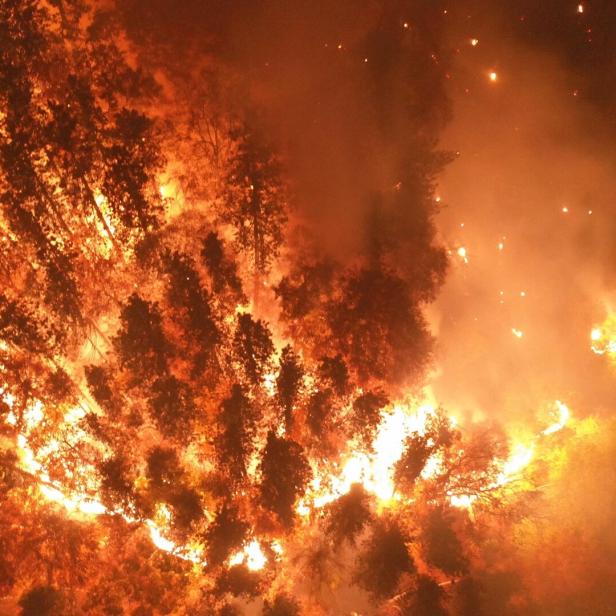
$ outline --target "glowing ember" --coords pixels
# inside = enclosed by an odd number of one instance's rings
[[[465,247],[458,247],[457,252],[458,256],[462,259],[464,263],[468,263],[468,258],[467,251]]]

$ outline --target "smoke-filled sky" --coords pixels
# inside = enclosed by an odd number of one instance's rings
[[[443,138],[444,146],[459,152],[459,157],[447,170],[439,185],[444,208],[438,220],[453,254],[452,270],[437,305],[439,352],[436,392],[444,404],[508,418],[537,412],[547,399],[564,398],[581,414],[610,411],[614,398],[613,377],[607,364],[590,350],[590,328],[604,320],[613,294],[613,112],[614,96],[606,86],[614,60],[606,40],[610,22],[608,7],[593,3],[556,2],[504,8],[501,3],[470,3],[453,11],[448,43],[459,49],[450,75],[454,117]],[[460,246],[466,247],[467,263],[456,253]],[[490,80],[489,72],[496,72],[496,81]]]

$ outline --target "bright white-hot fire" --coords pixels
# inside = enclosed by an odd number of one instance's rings
[[[563,429],[567,423],[570,417],[570,412],[567,406],[560,401],[558,399],[555,403],[559,414],[558,421],[553,424],[544,430],[543,433],[545,435],[549,435],[559,431]]]
[[[267,559],[258,540],[254,539],[249,544],[245,546],[243,550],[234,554],[229,561],[230,566],[234,565],[245,564],[247,568],[253,571],[261,570],[267,563]]]
[[[567,405],[556,399],[555,405],[559,415],[557,421],[544,430],[529,443],[516,442],[511,448],[509,457],[502,463],[501,470],[497,477],[495,484],[486,487],[488,490],[502,487],[519,478],[522,473],[531,463],[535,455],[535,451],[536,447],[535,442],[542,436],[548,436],[560,431],[566,426],[571,416],[570,410]],[[479,496],[475,494],[469,495],[452,495],[450,501],[453,506],[457,507],[470,509]]]
[[[606,355],[611,358],[616,357],[616,315],[610,314],[601,326],[597,326],[592,329],[590,334],[591,344],[591,348],[593,352],[599,355]]]
[[[337,472],[316,473],[307,493],[297,506],[297,511],[303,516],[334,501],[350,491],[352,484],[360,483],[368,493],[376,495],[380,507],[391,506],[402,498],[395,492],[394,469],[404,451],[406,439],[413,434],[425,435],[429,420],[436,412],[434,405],[426,403],[414,409],[400,403],[383,412],[370,451],[354,450],[355,441],[349,441],[350,452],[344,457]],[[51,481],[38,457],[57,448],[58,442],[53,440],[35,454],[29,443],[28,436],[44,419],[44,410],[41,402],[36,402],[23,413],[25,426],[16,438],[22,467],[38,480],[40,493],[48,500],[59,504],[72,514],[94,516],[106,514],[119,515],[131,524],[139,522],[124,511],[111,511],[94,497],[65,490],[62,485]],[[555,406],[558,413],[557,420],[545,429],[530,443],[517,443],[512,446],[510,456],[500,464],[501,470],[493,484],[485,487],[486,491],[497,490],[518,478],[531,462],[535,453],[535,442],[539,436],[548,436],[562,429],[570,418],[570,411],[565,404],[557,400]],[[172,521],[172,513],[166,505],[158,504],[154,518],[144,521],[154,545],[159,549],[194,563],[205,564],[202,550],[176,544],[166,536]],[[257,571],[266,566],[268,560],[256,538],[229,559],[228,565],[245,564],[250,570]],[[452,494],[448,497],[452,506],[471,510],[474,502],[479,498],[479,494]],[[443,462],[437,454],[428,458],[420,476],[428,480],[440,472]],[[65,413],[64,424],[75,426],[86,412],[80,405]],[[270,547],[275,554],[282,555],[282,545],[274,540]],[[451,417],[452,428],[458,423]],[[9,399],[5,393],[3,400]]]
[[[319,508],[324,506],[350,491],[352,484],[361,483],[366,491],[375,495],[383,506],[396,497],[393,476],[394,466],[403,454],[405,438],[414,433],[423,433],[428,417],[435,412],[434,406],[426,403],[413,412],[407,407],[396,404],[390,412],[384,412],[374,440],[372,444],[372,452],[368,453],[361,451],[352,452],[342,465],[341,471],[337,474],[330,474],[325,480],[319,475],[313,480],[307,497],[300,502],[297,509],[301,515],[309,514],[312,507]]]

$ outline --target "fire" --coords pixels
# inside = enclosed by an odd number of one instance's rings
[[[382,418],[372,445],[372,452],[353,451],[342,464],[341,472],[322,475],[317,473],[308,495],[299,504],[296,511],[304,516],[309,515],[313,508],[321,508],[349,492],[353,484],[361,484],[367,492],[376,495],[380,507],[386,507],[396,500],[393,472],[395,463],[400,459],[404,450],[405,439],[411,434],[424,432],[428,418],[436,412],[433,405],[425,403],[413,411],[408,406],[396,405],[391,411],[382,413]],[[354,444],[350,443],[351,449]]]
[[[591,348],[593,352],[599,355],[606,355],[611,359],[616,358],[616,314],[610,314],[601,326],[597,326],[592,329],[590,334],[591,344]]]
[[[245,546],[243,550],[235,554],[230,558],[229,563],[230,566],[237,565],[245,563],[248,569],[255,571],[261,570],[267,563],[267,559],[258,540],[254,539],[249,544]],[[281,544],[277,543],[277,547]]]
[[[525,469],[529,465],[533,458],[534,452],[534,447],[532,444],[528,445],[521,443],[516,443],[512,448],[510,456],[504,463],[502,467],[502,472],[498,475],[497,484],[500,486],[505,485]]]
[[[498,75],[496,71],[493,70],[489,72],[488,76],[490,81],[492,82],[496,82],[498,78]]]
[[[568,406],[557,399],[554,404],[558,412],[558,420],[549,426],[531,440],[526,442],[520,441],[515,442],[511,445],[509,456],[501,464],[499,473],[494,484],[485,487],[487,492],[493,491],[508,485],[520,478],[532,462],[536,453],[537,443],[541,436],[549,436],[563,429],[570,420],[571,414]],[[473,504],[479,499],[479,494],[468,494],[466,495],[451,495],[450,501],[452,506],[465,509],[471,510]]]
[[[549,435],[559,431],[563,429],[567,423],[570,417],[570,412],[568,407],[560,401],[556,400],[555,404],[557,408],[559,415],[558,420],[553,424],[544,430],[543,433],[545,435]]]

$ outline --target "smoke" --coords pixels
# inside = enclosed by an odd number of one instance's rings
[[[435,319],[438,328],[440,373],[435,382],[436,394],[446,405],[508,420],[534,415],[550,400],[564,399],[580,414],[609,412],[614,402],[613,375],[605,362],[591,352],[589,336],[592,326],[604,320],[612,297],[613,272],[613,150],[602,137],[601,111],[577,90],[578,77],[562,56],[513,37],[510,23],[488,5],[481,7],[481,22],[450,29],[451,46],[458,48],[451,89],[455,117],[444,137],[444,145],[461,153],[443,175],[439,188],[445,206],[438,220],[453,255],[453,266],[436,308]],[[455,254],[460,245],[466,248],[468,264]],[[493,83],[487,75],[494,69],[498,79]],[[478,45],[469,43],[476,36]]]
[[[407,233],[421,235],[421,226],[432,214],[421,193],[423,187],[404,184],[409,193],[403,208],[391,204],[411,160],[430,166],[429,155],[448,114],[448,102],[442,85],[446,62],[440,60],[438,21],[431,3],[328,1],[290,3],[282,0],[230,3],[174,2],[159,0],[153,3],[134,0],[121,6],[130,36],[142,49],[142,62],[166,67],[200,88],[198,67],[216,70],[228,101],[235,107],[231,111],[247,117],[249,125],[258,125],[284,158],[294,196],[297,218],[314,232],[319,252],[347,260],[365,251],[375,207],[403,222],[387,229],[390,243],[413,240]]]
[[[502,614],[507,594],[503,580],[509,580],[512,596],[526,605],[526,614],[612,614],[615,534],[604,513],[613,509],[616,487],[612,459],[613,446],[614,371],[607,361],[590,350],[590,331],[614,309],[614,146],[609,109],[615,95],[596,64],[581,78],[579,60],[569,54],[580,45],[555,25],[565,20],[584,34],[590,26],[575,15],[576,5],[551,7],[560,13],[553,18],[535,15],[535,39],[531,39],[524,23],[530,14],[481,1],[460,6],[447,35],[451,46],[457,49],[450,91],[455,115],[443,138],[443,145],[460,153],[438,183],[443,206],[438,223],[452,256],[452,269],[431,314],[438,341],[438,369],[433,381],[435,395],[447,408],[473,419],[495,418],[508,427],[544,417],[556,398],[568,403],[576,417],[585,418],[587,433],[568,434],[572,441],[547,461],[558,473],[538,479],[543,497],[529,509],[532,519],[505,525],[503,546],[487,548],[486,573],[482,578],[487,605]],[[456,254],[460,246],[466,248],[466,259]],[[585,3],[587,13],[594,7]]]

